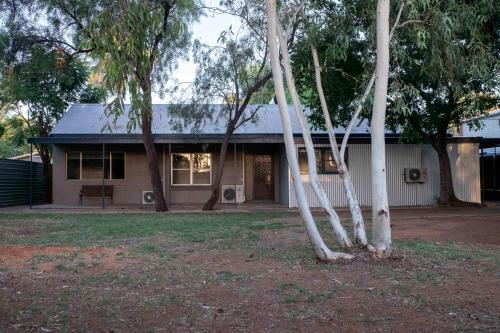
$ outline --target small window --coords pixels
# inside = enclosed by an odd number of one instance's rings
[[[193,179],[193,184],[202,185],[207,185],[211,184],[211,175],[210,154],[192,154]]]
[[[316,165],[318,174],[334,174],[338,173],[338,168],[332,153],[331,149],[327,148],[315,148]],[[301,173],[308,173],[307,153],[305,148],[299,148],[298,156],[299,162],[299,168]],[[345,155],[345,160],[347,165],[347,149]]]
[[[171,181],[172,185],[211,185],[211,158],[210,154],[202,153],[195,153],[191,154],[183,153],[172,154],[172,166]]]
[[[299,148],[298,156],[299,164],[299,169],[301,173],[308,173],[309,171],[307,156],[307,152],[305,148]],[[321,150],[319,149],[315,149],[316,164],[317,172],[321,174]]]
[[[111,173],[112,179],[125,179],[125,153],[121,152],[115,153],[111,153],[111,169],[112,169]]]
[[[326,150],[326,149],[322,151],[322,156],[323,172],[321,173],[329,174],[338,173],[338,170],[337,165],[333,156],[333,154],[331,150]]]
[[[80,179],[80,154],[79,152],[77,153],[68,153],[67,156],[67,179]]]

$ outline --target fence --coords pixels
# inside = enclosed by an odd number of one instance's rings
[[[32,204],[41,204],[46,202],[46,197],[44,182],[43,165],[40,163],[24,161],[4,159],[0,159],[0,207],[20,205],[26,205],[30,204],[30,187],[32,195]],[[30,177],[30,169],[32,173],[32,177]]]

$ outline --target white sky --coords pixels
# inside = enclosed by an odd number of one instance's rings
[[[192,26],[192,40],[199,39],[203,44],[210,45],[217,45],[217,40],[221,32],[228,29],[232,25],[234,29],[238,27],[242,24],[237,17],[225,14],[215,14],[207,11],[206,16],[202,16],[199,21]],[[172,79],[177,81],[184,87],[193,81],[195,77],[196,65],[191,59],[188,61],[179,61],[178,68],[172,75]],[[162,100],[157,94],[153,94],[153,103],[167,103],[170,101],[169,96],[165,96]],[[218,1],[208,0],[204,4],[215,7],[218,6]]]

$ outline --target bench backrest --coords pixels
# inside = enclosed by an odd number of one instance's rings
[[[81,193],[84,195],[112,195],[113,193],[113,185],[104,185],[104,187],[101,185],[82,185]]]

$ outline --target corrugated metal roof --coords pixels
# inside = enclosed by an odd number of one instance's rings
[[[105,106],[100,104],[73,104],[52,131],[51,135],[72,134],[140,134],[140,127],[129,132],[127,130],[129,104],[125,106],[125,110],[115,123],[105,115]],[[278,106],[274,104],[266,105],[248,105],[247,110],[248,114],[259,107],[256,120],[246,122],[236,130],[235,134],[283,134]],[[153,109],[153,121],[152,128],[153,134],[190,134],[194,132],[192,126],[185,126],[181,129],[175,126],[170,110],[177,106],[164,104],[154,104]],[[224,121],[214,119],[204,121],[202,127],[196,130],[201,134],[221,134],[225,132]],[[293,134],[301,134],[300,126],[292,105],[288,109],[291,118]],[[353,134],[369,134],[370,130],[367,120],[362,120],[354,127]],[[312,130],[312,134],[326,134],[321,130]],[[336,134],[344,134],[344,128],[337,128]],[[207,107],[220,109],[221,105],[207,105]],[[111,126],[111,132],[106,126]]]

